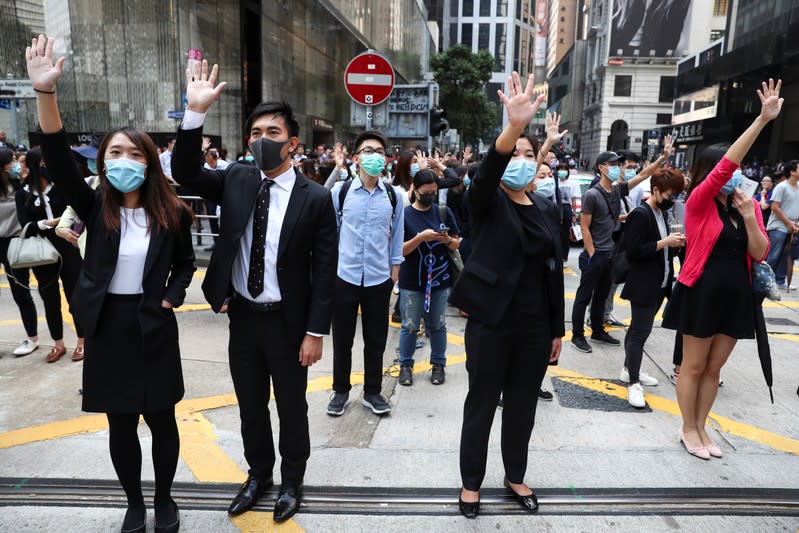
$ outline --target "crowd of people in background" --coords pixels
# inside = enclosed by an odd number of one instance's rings
[[[553,152],[564,135],[557,115],[549,114],[543,139],[523,133],[544,99],[514,73],[500,97],[508,124],[485,154],[396,149],[380,131],[363,131],[352,143],[307,148],[299,142],[299,127],[288,104],[262,103],[247,120],[248,148],[233,159],[201,133],[205,114],[225,85],[216,83],[217,67],[187,72],[189,108],[176,138],[158,150],[147,135],[129,127],[114,131],[94,145],[68,146],[53,94],[63,63],[52,63],[52,42],[40,37],[26,53],[43,132],[41,148],[11,150],[0,131],[0,254],[27,336],[13,353],[21,357],[36,351],[39,341],[29,269],[12,269],[6,252],[12,237],[44,236],[62,255],[59,264],[32,267],[54,345],[44,359],[52,364],[65,355],[60,289],[64,289],[78,338],[70,359],[81,362],[85,350],[93,355],[84,366],[84,410],[108,413],[112,459],[130,504],[124,522],[133,532],[144,514],[140,480],[141,452],[134,430],[141,412],[153,431],[156,466],[156,524],[179,524],[177,506],[169,494],[179,447],[173,405],[184,393],[173,307],[181,305],[193,272],[192,211],[210,216],[214,255],[202,289],[214,310],[231,316],[231,371],[241,410],[245,455],[252,470],[229,510],[233,515],[250,509],[271,483],[275,455],[270,431],[268,375],[272,373],[280,418],[283,483],[276,505],[276,520],[286,519],[299,509],[305,463],[310,453],[304,387],[308,367],[321,358],[321,338],[333,324],[333,392],[325,412],[342,417],[349,401],[354,336],[359,315],[362,323],[364,382],[361,404],[378,416],[392,411],[381,391],[389,320],[399,324],[398,382],[410,387],[418,374],[420,338],[429,337],[430,382],[437,386],[446,383],[447,307],[452,304],[467,321],[465,333],[469,382],[462,429],[460,510],[467,518],[477,516],[491,426],[497,404],[502,405],[502,437],[507,489],[524,509],[535,513],[539,504],[524,480],[527,452],[538,400],[553,397],[540,387],[548,365],[557,364],[565,331],[563,270],[574,241],[582,241],[579,286],[571,312],[572,347],[589,354],[592,342],[621,347],[620,379],[628,384],[628,402],[637,409],[647,405],[642,386],[657,386],[659,381],[642,370],[643,349],[664,299],[668,299],[663,326],[675,330],[680,352],[675,377],[683,422],[679,437],[689,454],[704,459],[723,455],[704,429],[719,383],[719,373],[738,339],[754,336],[751,264],[766,261],[785,291],[799,251],[799,160],[739,167],[763,127],[781,112],[780,83],[763,84],[761,115],[732,146],[713,146],[698,155],[689,173],[670,166],[673,139],[666,137],[661,157],[648,163],[632,152],[603,151],[594,162],[595,181],[585,190],[573,179],[576,163]],[[605,328],[623,325],[611,315],[617,285],[631,305],[632,317],[623,342]],[[159,353],[142,378],[137,350],[143,347]],[[272,331],[275,348],[245,334],[249,327]],[[121,376],[102,354],[116,353],[131,376]],[[741,189],[745,179],[759,180],[758,192],[750,199]],[[304,242],[285,243],[280,228],[288,225]],[[305,195],[301,213],[290,210],[295,193]],[[274,318],[279,310],[292,318],[287,330]],[[149,246],[169,251],[152,264]],[[272,351],[291,352],[295,364],[288,364]],[[294,290],[306,295],[301,305],[287,297]],[[387,316],[392,292],[398,296],[393,315]],[[257,359],[266,352],[268,369]],[[114,234],[116,249],[105,241]],[[676,278],[674,258],[682,264]]]

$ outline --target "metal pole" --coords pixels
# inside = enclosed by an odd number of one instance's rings
[[[367,131],[372,129],[373,117],[372,106],[365,106],[366,110],[365,114],[366,118],[365,123],[365,130],[368,130]]]
[[[17,144],[21,144],[18,128],[18,119],[17,115],[18,113],[19,99],[15,98],[10,99],[11,105],[12,120],[13,142]]]

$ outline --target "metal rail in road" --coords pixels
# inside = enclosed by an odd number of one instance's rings
[[[540,505],[540,515],[715,515],[799,517],[799,489],[736,488],[606,488],[573,489],[541,489],[536,491]],[[457,515],[457,489],[423,488],[314,487],[307,486],[305,492],[303,512],[317,514],[392,515]],[[117,482],[107,480],[42,479],[0,478],[0,506],[125,507],[125,497]],[[239,486],[230,484],[175,483],[172,494],[182,509],[226,511]],[[481,514],[490,515],[526,514],[503,489],[484,488],[481,492]],[[271,511],[277,489],[273,489],[262,498],[256,510]],[[144,483],[145,494],[152,495],[153,483]]]

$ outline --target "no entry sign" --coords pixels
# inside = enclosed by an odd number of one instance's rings
[[[350,97],[357,103],[370,106],[379,104],[386,100],[391,93],[395,83],[395,76],[393,68],[389,61],[383,57],[368,50],[352,59],[345,70],[345,87]]]

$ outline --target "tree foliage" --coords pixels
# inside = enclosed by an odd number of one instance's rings
[[[464,141],[474,143],[485,133],[494,129],[498,120],[498,110],[496,105],[488,100],[485,88],[491,77],[495,64],[495,59],[486,49],[473,54],[468,46],[460,44],[430,58],[430,64],[436,81],[439,85],[439,103],[447,112],[447,118],[451,127],[457,129]]]

